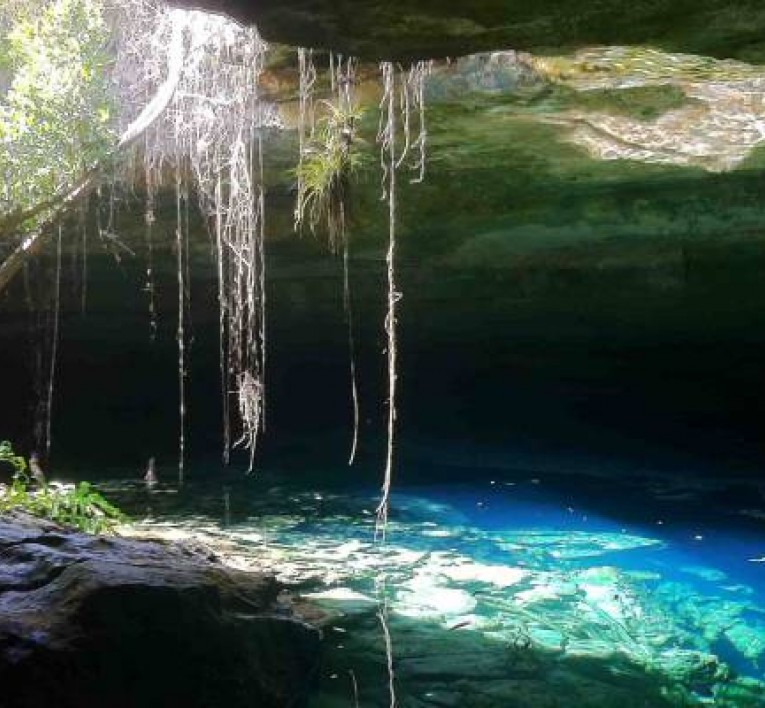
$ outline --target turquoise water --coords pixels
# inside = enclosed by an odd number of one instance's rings
[[[392,705],[385,632],[389,633],[395,701],[400,706],[528,707],[649,706],[765,706],[765,500],[757,486],[661,477],[614,480],[588,475],[557,476],[475,471],[475,482],[397,487],[385,544],[374,540],[375,487],[350,481],[346,472],[327,470],[300,479],[277,473],[187,485],[181,492],[166,484],[149,491],[136,482],[109,481],[102,486],[153,534],[204,539],[239,568],[272,566],[294,598],[304,598],[321,610],[326,654],[313,708]]]

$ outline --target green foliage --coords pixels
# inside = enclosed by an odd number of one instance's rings
[[[27,464],[25,459],[21,456],[15,454],[9,441],[2,441],[0,444],[0,462],[9,464],[14,470],[16,475],[24,475],[27,470]]]
[[[8,441],[0,443],[0,461],[8,463],[15,469],[14,479],[8,487],[0,485],[0,514],[17,508],[34,515],[73,526],[85,532],[97,534],[112,533],[117,524],[125,520],[124,515],[86,482],[81,482],[75,486],[55,483],[34,487],[27,475],[27,464],[23,457],[15,455]]]
[[[8,92],[0,98],[0,222],[10,214],[27,211],[76,183],[92,165],[107,155],[114,136],[111,124],[112,106],[109,90],[109,58],[107,47],[110,33],[104,18],[104,9],[100,0],[50,0],[39,13],[25,13],[12,3],[0,11],[0,47],[0,70],[10,75]]]
[[[345,202],[350,178],[363,164],[356,131],[362,117],[362,110],[355,106],[345,109],[327,101],[322,101],[326,113],[318,120],[315,138],[311,139],[303,152],[300,163],[295,171],[299,186],[296,210],[296,224],[307,223],[313,233],[322,228],[326,230],[331,248],[335,250],[344,238]]]

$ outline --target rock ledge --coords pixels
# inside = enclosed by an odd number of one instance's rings
[[[320,631],[300,621],[277,602],[278,585],[272,576],[233,571],[223,566],[208,550],[153,542],[89,536],[19,513],[0,517],[0,707],[5,708],[82,708],[221,707],[289,708],[303,706],[317,668],[320,645]]]

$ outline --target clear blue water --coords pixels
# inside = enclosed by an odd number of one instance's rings
[[[510,482],[495,481],[487,486],[424,487],[412,490],[438,502],[448,504],[464,513],[472,524],[482,529],[499,532],[521,529],[554,529],[565,532],[622,533],[648,537],[660,541],[661,545],[616,552],[609,560],[623,568],[659,568],[666,579],[689,580],[682,568],[707,567],[725,574],[727,583],[748,585],[757,601],[765,604],[765,561],[757,561],[765,558],[765,499],[753,497],[750,505],[732,508],[714,503],[715,485],[705,494],[680,487],[667,491],[654,488],[612,488],[607,480],[577,478],[562,489],[559,482],[549,485],[535,478],[531,480]],[[702,589],[708,584],[697,574],[691,574]]]
[[[153,532],[189,534],[218,546],[237,563],[272,564],[294,596],[306,597],[324,611],[325,658],[313,708],[391,705],[382,617],[390,634],[397,706],[460,706],[480,708],[567,706],[765,706],[765,499],[758,484],[646,476],[615,480],[597,476],[474,471],[474,481],[423,484],[396,486],[385,545],[374,541],[375,486],[359,479],[374,479],[374,471],[354,472],[355,478],[337,469],[296,477],[276,472],[228,479],[193,483],[179,491],[165,484],[150,492],[134,481],[104,483],[104,489]]]

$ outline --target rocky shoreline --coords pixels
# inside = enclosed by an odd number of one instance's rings
[[[298,708],[305,704],[319,667],[321,632],[296,616],[292,608],[279,598],[280,586],[268,572],[243,572],[224,566],[215,554],[201,546],[82,534],[31,516],[13,513],[0,518],[0,704],[4,708],[82,708],[221,707]]]

